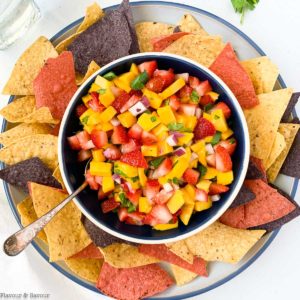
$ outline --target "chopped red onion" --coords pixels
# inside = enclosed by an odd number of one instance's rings
[[[131,183],[129,182],[125,182],[125,184],[126,184],[128,188],[130,193],[135,193],[135,189],[133,189]]]
[[[121,179],[120,175],[116,174],[113,174],[112,176],[113,180],[117,182],[119,184],[121,184]]]
[[[218,194],[214,195],[212,195],[211,198],[212,201],[215,202],[220,200],[221,196]]]
[[[135,116],[136,116],[142,113],[147,110],[147,107],[140,101],[138,102],[130,108],[129,109],[130,112]]]
[[[169,183],[165,183],[163,186],[163,187],[166,192],[170,192],[173,191],[173,188],[171,184]]]
[[[176,131],[170,131],[170,134],[174,135],[176,138],[176,139],[180,138],[184,136],[184,134]]]
[[[146,107],[148,108],[150,105],[150,103],[147,97],[145,96],[142,97],[140,102]]]
[[[206,151],[210,156],[210,154],[214,154],[215,152],[213,146],[210,144],[206,144],[205,147]]]
[[[177,145],[178,141],[174,134],[173,134],[169,136],[166,140],[167,143],[171,146],[172,146],[172,147]]]
[[[113,118],[112,118],[110,122],[113,126],[117,126],[120,125],[120,121],[115,117]]]
[[[181,156],[185,154],[186,154],[186,150],[182,147],[180,147],[176,149],[173,153],[177,156]]]
[[[175,74],[175,79],[179,79],[180,78],[184,79],[185,82],[188,82],[189,77],[189,73],[182,73],[178,74]]]
[[[202,112],[201,108],[197,107],[199,108],[196,108],[196,113],[195,114],[197,118],[200,118],[202,114]]]

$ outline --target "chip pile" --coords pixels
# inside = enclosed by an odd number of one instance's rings
[[[124,0],[118,8],[105,12],[95,3],[87,8],[85,17],[75,33],[55,46],[45,37],[38,38],[19,58],[2,93],[20,96],[0,111],[1,115],[14,127],[0,134],[0,143],[4,146],[0,151],[0,160],[7,165],[0,172],[0,178],[27,194],[17,206],[23,226],[27,226],[59,203],[67,196],[59,169],[57,155],[57,134],[64,111],[79,85],[105,64],[128,54],[150,51],[161,51],[185,56],[208,67],[225,81],[235,95],[244,111],[249,129],[251,149],[251,157],[245,182],[233,203],[220,219],[202,231],[184,240],[164,245],[139,245],[116,238],[103,231],[82,215],[75,203],[70,203],[39,233],[38,238],[49,245],[50,261],[65,261],[70,270],[80,277],[94,283],[101,292],[116,299],[138,299],[151,296],[164,291],[175,284],[180,285],[187,284],[199,276],[208,276],[210,262],[238,263],[266,232],[271,232],[300,215],[299,205],[285,192],[273,185],[279,173],[300,178],[300,150],[299,119],[292,119],[291,114],[298,100],[300,93],[293,93],[292,89],[273,90],[278,76],[278,68],[266,56],[240,61],[231,44],[224,44],[221,37],[209,35],[193,16],[187,14],[175,25],[147,21],[134,24],[128,0]],[[161,262],[170,266],[171,274],[163,269]]]

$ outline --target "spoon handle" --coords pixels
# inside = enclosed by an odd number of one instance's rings
[[[81,186],[59,204],[51,210],[35,221],[29,225],[18,231],[9,237],[4,243],[3,248],[5,253],[10,256],[14,256],[17,255],[25,249],[32,241],[36,236],[51,220],[63,207],[67,204],[89,184],[85,181]]]

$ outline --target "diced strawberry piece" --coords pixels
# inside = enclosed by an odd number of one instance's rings
[[[196,87],[195,88],[195,89],[200,97],[201,96],[202,96],[211,91],[212,91],[212,88],[208,80],[206,80],[202,82]]]
[[[126,111],[140,100],[142,96],[141,96],[137,94],[133,94],[125,104],[121,107],[120,112],[120,113],[124,113]]]
[[[158,93],[162,92],[165,85],[165,81],[162,77],[158,76],[156,77],[154,77],[147,82],[146,87],[148,89],[156,93]]]
[[[151,145],[155,143],[157,143],[158,140],[156,136],[153,134],[149,132],[145,131],[143,131],[142,134],[142,141],[144,145]]]
[[[158,224],[159,224],[158,220],[154,218],[151,214],[147,214],[144,219],[143,221],[145,225],[149,225],[153,227],[154,226]]]
[[[122,155],[120,160],[123,162],[128,164],[129,165],[142,168],[148,168],[148,164],[140,150],[136,150],[131,152],[130,152]]]
[[[157,68],[157,62],[154,60],[146,62],[145,62],[139,65],[138,64],[138,68],[141,73],[145,71],[146,71],[148,75],[151,78],[152,77],[154,72]]]
[[[83,147],[84,150],[87,150],[95,148],[95,146],[92,140],[89,140]]]
[[[166,205],[155,205],[152,209],[150,213],[158,222],[160,224],[167,224],[173,217]]]
[[[87,110],[87,107],[83,104],[81,104],[77,106],[76,109],[76,116],[79,117]]]
[[[177,111],[179,109],[180,105],[180,101],[176,95],[172,95],[169,99],[170,100],[169,103],[170,107],[175,111]]]
[[[101,112],[106,108],[100,103],[99,98],[99,94],[96,92],[92,92],[89,94],[93,97],[92,98],[87,104],[93,111],[97,112]]]
[[[103,153],[106,158],[110,160],[116,160],[120,159],[121,155],[122,155],[120,149],[115,146],[112,145],[105,149],[105,151]]]
[[[80,162],[84,161],[88,159],[92,156],[92,154],[90,150],[80,150],[77,155],[77,160]]]
[[[100,187],[98,191],[98,200],[102,200],[107,198],[110,193],[108,192],[109,193],[104,193],[101,187]]]
[[[230,156],[234,153],[235,149],[236,149],[237,143],[235,138],[230,138],[229,140],[221,141],[217,144],[219,145],[226,149]]]
[[[215,110],[220,109],[222,110],[225,117],[227,120],[231,115],[231,110],[226,103],[222,102],[220,102],[216,104],[212,109],[212,111]]]
[[[230,188],[224,185],[215,183],[211,183],[210,187],[209,188],[209,195],[215,195],[227,192],[229,189]]]
[[[208,95],[202,95],[204,96],[200,97],[200,105],[205,106],[209,104],[210,104],[214,103],[213,99]]]
[[[193,88],[189,87],[191,86],[185,85],[184,87],[180,89],[179,93],[179,97],[182,98],[190,98],[191,95],[193,91]]]
[[[174,192],[175,191],[166,192],[165,190],[161,190],[158,194],[157,193],[153,199],[154,202],[158,204],[164,204],[173,196]]]
[[[130,139],[128,143],[122,145],[121,147],[121,151],[124,155],[124,153],[128,153],[136,150],[139,148],[139,145],[137,141],[133,139]]]
[[[115,99],[111,105],[118,111],[116,112],[120,112],[121,109],[127,102],[131,97],[130,94],[126,93],[127,92],[122,91],[120,95]]]
[[[95,146],[92,141],[91,139],[90,141],[90,136],[86,131],[82,131],[76,134],[76,135],[78,139],[80,145],[83,150],[88,150],[94,148]]]
[[[160,185],[158,181],[159,180],[148,180],[145,187],[143,189],[143,194],[149,201],[153,201],[152,200],[159,191],[160,189]]]
[[[125,221],[128,215],[128,212],[126,208],[119,208],[118,211],[118,215],[119,219],[121,222]]]
[[[137,123],[135,124],[129,129],[128,134],[129,137],[135,139],[139,140],[140,139],[141,139],[143,131],[142,127],[138,124]]]
[[[196,77],[192,76],[189,76],[189,80],[188,82],[191,88],[194,89],[200,84],[200,80]]]
[[[78,138],[77,135],[72,136],[67,138],[68,140],[69,145],[72,150],[81,150],[81,146]]]
[[[157,167],[152,175],[153,180],[154,179],[157,179],[169,173],[172,169],[172,160],[169,158],[165,158],[161,164]]]
[[[103,213],[107,213],[119,207],[120,205],[120,203],[115,201],[114,198],[109,198],[111,199],[105,200],[105,201],[101,203],[101,206]]]
[[[208,120],[202,117],[201,116],[198,120],[198,121],[194,130],[194,136],[195,140],[199,140],[204,138],[208,136],[213,136],[216,132],[216,130],[213,124]]]
[[[103,178],[102,176],[95,176],[95,181],[101,186],[102,186]]]
[[[200,175],[199,172],[191,168],[189,168],[183,173],[183,177],[184,181],[185,181],[190,184],[195,185],[198,181]]]
[[[128,192],[126,193],[126,197],[136,206],[138,205],[139,199],[142,193],[142,190],[141,189],[137,189],[139,190],[135,190],[132,194],[132,192]]]
[[[95,180],[95,177],[90,174],[90,170],[88,170],[85,175],[85,179],[86,181],[89,185],[92,190],[97,190],[99,189],[99,185],[98,184]]]
[[[126,223],[128,224],[142,226],[140,225],[144,225],[144,223],[143,221],[145,217],[145,214],[138,212],[131,212],[133,213],[128,213],[127,218],[125,220]]]
[[[225,148],[219,145],[215,147],[216,159],[216,169],[219,171],[223,172],[227,172],[232,170],[232,162],[231,158],[229,154]]]
[[[101,130],[93,129],[91,133],[91,140],[92,140],[94,145],[98,148],[102,148],[104,146],[108,143],[108,139],[107,134],[106,132]]]
[[[195,200],[199,201],[203,201],[204,202],[208,201],[208,193],[205,191],[200,189],[196,189]]]
[[[152,75],[155,77],[159,77],[163,79],[164,81],[164,88],[168,87],[170,85],[174,82],[175,78],[175,75],[173,69],[170,68],[169,70],[155,70],[154,74]]]
[[[209,166],[214,167],[216,166],[216,156],[215,154],[211,154],[206,156],[206,160]]]
[[[128,140],[128,135],[125,128],[121,125],[117,125],[119,126],[115,126],[111,138],[113,144],[124,144],[128,143],[129,139]]]
[[[196,108],[199,107],[195,104],[180,104],[180,106],[179,111],[183,113],[188,116],[194,116],[196,111]]]
[[[110,89],[111,91],[115,97],[121,96],[120,95],[123,91],[123,90],[113,85],[110,87]]]

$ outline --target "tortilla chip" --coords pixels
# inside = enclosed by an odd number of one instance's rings
[[[243,184],[238,194],[232,203],[229,208],[234,208],[247,203],[254,199],[255,199],[255,194],[244,184]]]
[[[9,79],[4,88],[2,92],[3,94],[22,95],[34,95],[33,85],[33,81],[38,74],[40,70],[43,66],[48,58],[53,58],[57,56],[57,53],[50,41],[46,37],[41,36],[28,48],[24,52],[19,58],[16,63],[13,69]]]
[[[256,94],[267,93],[273,91],[274,86],[278,77],[279,73],[278,67],[274,64],[272,62],[268,57],[264,56],[240,62],[250,77],[254,87]]]
[[[126,244],[116,243],[100,249],[104,257],[105,262],[109,263],[112,266],[118,268],[130,268],[142,266],[159,262],[159,260],[143,254],[139,252],[138,248],[134,246]]]
[[[171,269],[175,279],[177,285],[182,285],[186,284],[190,282],[198,276],[196,273],[191,272],[176,265],[171,264]]]
[[[77,32],[69,36],[65,39],[61,41],[57,46],[56,44],[55,50],[59,53],[57,54],[61,54],[64,51],[66,51],[68,47],[81,33],[82,32]]]
[[[248,230],[232,228],[218,222],[216,222],[211,225],[197,234],[185,240],[186,243],[192,253],[201,257],[207,261],[218,261],[230,263],[236,263],[240,261],[253,246],[264,234],[266,230]]]
[[[173,43],[162,52],[175,54],[183,56],[191,59],[207,67],[209,67],[215,60],[224,47],[224,45],[220,37],[216,36],[203,36],[190,34],[182,37]]]
[[[193,262],[194,263],[189,263],[178,256],[168,249],[166,245],[162,244],[152,244],[147,245],[149,244],[139,245],[139,251],[144,254],[147,255],[151,256],[166,262],[173,264],[202,276],[207,276],[206,263],[202,258],[198,257],[194,257]]]
[[[193,264],[194,257],[192,253],[191,253],[183,240],[182,240],[175,242],[166,244],[166,245],[170,251],[171,251],[175,254],[189,263]]]
[[[296,105],[298,102],[300,96],[300,92],[296,93],[293,93],[291,97],[287,107],[283,116],[281,120],[282,123],[286,123],[290,122],[291,118],[292,111],[294,110]]]
[[[0,171],[0,178],[10,184],[15,186],[28,193],[28,187],[27,182],[33,182],[57,188],[61,188],[60,184],[52,175],[52,171],[37,157],[32,158],[28,159],[7,167],[1,170]]]
[[[183,36],[188,34],[190,33],[184,32],[176,32],[178,33],[173,33],[169,35],[165,35],[153,38],[151,41],[151,42],[153,46],[153,51],[157,52],[161,52],[177,40],[181,38]]]
[[[44,229],[46,234],[49,245],[50,261],[56,261],[68,258],[86,247],[92,242],[85,230],[81,222],[81,212],[73,202],[70,202],[48,223]],[[30,183],[30,193],[37,216],[40,217],[63,201],[68,195],[67,193],[61,190],[34,183]]]
[[[53,118],[49,109],[45,107],[36,110],[36,101],[34,96],[27,96],[20,98],[16,99],[12,102],[0,110],[0,114],[9,122],[14,123],[43,123],[56,124],[60,121]]]
[[[1,161],[9,165],[15,164],[17,163],[33,157],[39,157],[51,170],[55,169],[58,163],[57,149],[58,147],[58,138],[52,135],[46,134],[36,134],[38,135],[28,136],[20,139],[6,147],[0,149],[0,161]]]
[[[270,167],[286,146],[285,140],[283,135],[278,132],[277,131],[275,139],[272,146],[271,151],[268,158],[267,159],[264,163],[264,165],[266,169],[270,168]]]
[[[88,78],[98,70],[100,69],[100,67],[95,61],[91,61],[91,62],[88,67],[86,74],[83,76],[82,77],[79,73],[78,76],[76,73],[76,84],[79,86],[85,82]]]
[[[103,260],[97,259],[83,259],[69,258],[71,259],[66,259],[65,262],[72,272],[84,279],[92,282],[95,283],[97,282],[98,278],[103,262]]]
[[[265,161],[268,157],[271,151],[272,146],[275,139],[280,120],[286,108],[292,93],[292,89],[289,88],[280,90],[265,94],[261,94],[258,96],[260,104],[255,107],[251,109],[245,109],[244,112],[248,126],[250,137],[250,145],[251,155]]]
[[[78,28],[76,32],[77,33],[79,33],[85,30],[104,16],[104,13],[101,7],[95,2],[96,3],[94,3],[86,8],[86,11],[85,16],[83,21]]]
[[[259,102],[257,97],[252,83],[250,78],[245,70],[241,65],[235,53],[233,47],[228,42],[222,51],[211,65],[210,70],[220,77],[228,86],[236,97],[242,108],[247,109],[255,107]]]
[[[53,117],[57,119],[62,119],[64,113],[66,108],[77,89],[75,78],[75,73],[73,57],[71,52],[65,51],[56,58],[49,58],[46,63],[34,80],[34,89],[36,100],[36,108],[47,107],[49,108]]]
[[[37,220],[37,216],[35,211],[33,205],[32,199],[30,197],[26,197],[24,200],[17,204],[17,208],[18,212],[20,215],[22,225],[25,227],[33,222]],[[47,242],[47,238],[45,233],[44,230],[42,230],[38,233],[37,237],[44,241],[46,244]]]
[[[300,126],[299,124],[293,124],[283,123],[279,125],[278,131],[284,136],[286,145],[285,149],[282,151],[275,161],[267,171],[267,175],[270,182],[273,183],[276,179],[279,172],[288,154],[296,136]]]
[[[58,165],[53,172],[52,176],[60,183],[63,189],[65,189],[65,187],[62,177],[60,170],[59,165]]]
[[[77,253],[71,256],[70,258],[82,259],[86,258],[93,259],[102,259],[103,257],[102,253],[101,252],[97,246],[93,243],[92,243]]]
[[[96,287],[106,295],[115,299],[124,300],[132,300],[150,297],[151,296],[164,291],[174,283],[172,279],[167,272],[155,264],[148,265],[134,268],[118,269],[113,267],[106,263],[104,263],[101,270]]]
[[[0,134],[0,142],[3,146],[7,146],[12,143],[21,138],[32,135],[39,134],[47,134],[51,133],[52,128],[48,125],[46,124],[40,124],[36,123],[32,124],[23,123],[19,125]]]
[[[257,179],[259,180],[246,180],[245,184],[256,196],[254,200],[242,206],[237,207],[232,209],[229,209],[221,216],[220,221],[224,224],[236,228],[240,228],[244,229],[272,222],[283,217],[288,214],[292,212],[296,208],[294,204],[289,201],[266,183],[264,181]]]
[[[140,22],[135,25],[135,27],[138,39],[140,51],[143,52],[149,52],[153,51],[153,47],[151,41],[153,38],[158,37],[164,35],[168,35],[173,33],[174,26],[169,24],[162,23],[156,22]]]
[[[199,22],[191,15],[189,14],[185,14],[182,18],[178,24],[180,31],[185,32],[193,33],[194,34],[198,34],[202,36],[207,36],[208,34],[203,28]]]
[[[262,160],[253,156],[250,156],[249,164],[248,167],[246,175],[246,179],[261,179],[266,182],[267,182],[267,178],[266,171],[263,165]]]

